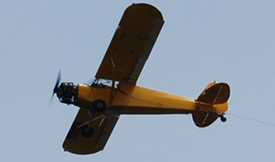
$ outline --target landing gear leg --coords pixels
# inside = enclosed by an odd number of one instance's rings
[[[92,107],[88,108],[88,111],[90,119],[81,127],[81,133],[83,137],[89,138],[93,136],[95,132],[99,128],[93,128],[93,124],[92,126],[93,121],[95,121],[99,119],[101,119],[100,124],[97,126],[100,127],[103,122],[104,121],[106,116],[105,116],[103,112],[105,111],[107,107],[106,103],[102,100],[100,99],[98,99],[94,101]],[[96,117],[95,116],[96,113],[101,113],[103,114]]]
[[[82,136],[87,137],[85,138],[89,138],[92,137],[95,131],[94,130],[94,129],[91,124],[92,120],[94,116],[95,112],[92,108],[91,110],[88,111],[90,118],[89,120],[85,125],[81,126],[81,130],[80,128]]]

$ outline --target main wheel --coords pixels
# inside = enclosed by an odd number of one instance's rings
[[[92,128],[88,128],[88,125],[86,125],[81,128],[81,132],[82,136],[86,137],[87,138],[92,137],[94,133],[94,129]]]
[[[98,99],[94,101],[93,104],[93,109],[97,112],[101,112],[105,111],[107,106],[105,102],[103,101],[104,100]]]

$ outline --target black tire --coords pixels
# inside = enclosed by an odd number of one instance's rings
[[[105,102],[103,100],[99,99],[98,99],[94,101],[93,104],[93,109],[97,112],[104,112],[105,111],[107,106]]]
[[[223,116],[221,116],[221,120],[222,122],[226,122],[227,119]]]
[[[87,137],[85,138],[89,138],[92,137],[94,133],[94,129],[92,128],[88,128],[88,125],[86,125],[81,128],[81,132],[82,136]]]

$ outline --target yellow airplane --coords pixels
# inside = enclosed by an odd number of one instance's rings
[[[127,114],[192,114],[194,122],[198,127],[206,127],[213,123],[219,116],[223,122],[227,121],[224,115],[228,108],[228,102],[230,91],[228,84],[212,82],[202,92],[197,99],[186,98],[137,86],[136,83],[144,65],[147,60],[164,22],[161,12],[153,6],[141,3],[143,4],[133,4],[126,9],[119,24],[103,60],[95,76],[95,81],[90,84],[81,84],[75,85],[72,83],[60,83],[60,72],[53,91],[53,95],[56,93],[61,103],[72,104],[80,108],[63,144],[64,150],[72,153],[81,154],[90,154],[103,150],[120,115]]]

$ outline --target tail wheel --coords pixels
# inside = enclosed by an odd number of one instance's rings
[[[107,106],[105,102],[103,101],[104,100],[98,99],[94,101],[93,104],[93,109],[97,112],[101,112],[105,111]]]
[[[81,132],[82,136],[86,137],[87,138],[92,137],[94,133],[94,129],[92,128],[88,128],[88,125],[86,125],[81,128]]]
[[[225,115],[221,115],[220,118],[222,122],[226,122],[227,119],[225,119],[227,118],[223,116]]]

